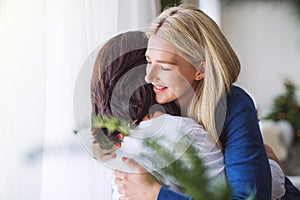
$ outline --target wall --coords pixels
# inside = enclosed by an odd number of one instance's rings
[[[270,111],[272,102],[275,96],[283,91],[283,82],[286,77],[295,82],[299,89],[300,89],[300,21],[300,9],[287,1],[234,1],[234,3],[223,3],[222,8],[222,29],[238,55],[242,65],[241,73],[237,84],[246,89],[255,100],[256,104],[259,109],[260,115],[264,115]],[[300,95],[298,91],[298,99],[300,102]]]

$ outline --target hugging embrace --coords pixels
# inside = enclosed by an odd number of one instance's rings
[[[109,40],[100,50],[95,63],[91,83],[92,116],[108,116],[128,121],[134,127],[130,131],[130,136],[124,137],[116,132],[116,137],[107,133],[107,139],[113,144],[111,149],[102,149],[97,140],[96,131],[92,131],[96,141],[93,146],[95,156],[102,162],[110,162],[115,170],[114,191],[120,200],[191,199],[173,179],[162,172],[160,167],[150,167],[145,164],[149,159],[156,166],[163,167],[170,163],[163,163],[153,155],[148,157],[152,152],[144,145],[143,138],[148,137],[169,139],[160,141],[162,146],[174,149],[179,142],[183,140],[187,146],[191,145],[196,151],[198,157],[202,159],[205,166],[212,190],[220,183],[226,183],[231,188],[231,199],[245,199],[252,195],[254,199],[300,199],[299,191],[284,175],[278,163],[268,158],[259,128],[255,107],[252,100],[244,90],[233,85],[238,77],[240,70],[240,64],[236,54],[219,28],[211,18],[197,8],[185,5],[171,7],[160,14],[152,23],[147,32],[133,31],[120,34]]]

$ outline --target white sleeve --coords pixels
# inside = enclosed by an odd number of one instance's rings
[[[210,180],[210,185],[214,186],[220,183],[226,183],[225,169],[224,162],[224,156],[222,151],[212,139],[208,133],[200,125],[196,125],[192,127],[194,132],[195,130],[196,132],[196,136],[193,143],[193,147],[197,150],[199,156],[202,160],[203,164],[207,169],[207,175]]]
[[[272,199],[280,199],[285,193],[286,192],[285,187],[285,176],[281,168],[278,163],[273,160],[269,159],[270,169],[271,169],[272,181]]]

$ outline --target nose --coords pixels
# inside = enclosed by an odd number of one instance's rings
[[[155,82],[158,78],[157,73],[157,67],[154,66],[156,65],[148,64],[146,68],[146,73],[145,80],[147,83],[151,83]]]

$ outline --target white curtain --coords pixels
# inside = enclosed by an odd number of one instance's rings
[[[209,16],[220,26],[221,26],[221,1],[219,0],[199,0],[199,8],[203,11]]]
[[[124,1],[112,0],[18,0],[0,0],[0,135],[0,199],[12,200],[59,199],[63,200],[70,199],[78,200],[85,199],[110,199],[109,188],[110,177],[107,169],[103,167],[90,156],[80,143],[80,139],[71,132],[76,125],[73,114],[73,94],[75,82],[82,65],[90,54],[103,42],[119,32],[131,29],[144,29],[154,19],[157,12],[155,0],[128,0]]]

